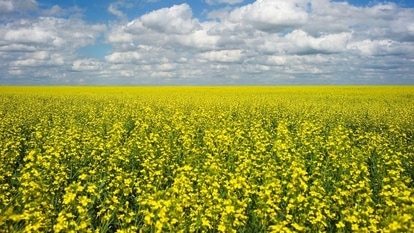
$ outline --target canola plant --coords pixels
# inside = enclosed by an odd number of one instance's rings
[[[0,232],[408,232],[414,230],[414,86],[356,87],[326,87],[0,87]]]

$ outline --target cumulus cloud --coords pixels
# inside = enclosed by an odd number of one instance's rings
[[[188,4],[183,4],[179,5],[175,5],[169,8],[165,8],[158,10],[152,12],[148,14],[142,16],[140,20],[143,26],[150,29],[163,33],[182,34],[187,34],[194,31],[199,28],[199,24],[198,20],[192,18],[192,13],[191,9]]]
[[[176,43],[189,48],[193,48],[201,51],[204,50],[208,50],[213,49],[217,47],[217,45],[222,38],[221,37],[217,35],[213,35],[209,34],[207,30],[197,30],[192,33],[188,34],[188,35],[176,37],[176,42],[174,43]]]
[[[108,12],[116,16],[121,19],[126,19],[126,15],[120,10],[118,8],[118,4],[116,3],[111,3],[108,8]]]
[[[377,40],[365,39],[365,40],[353,42],[346,47],[351,51],[353,51],[361,55],[368,56],[396,56],[400,55],[406,57],[404,56],[409,56],[414,53],[414,48],[411,43],[403,42],[403,43],[395,41],[389,40]]]
[[[46,51],[37,51],[37,52],[25,54],[25,55],[20,57],[20,59],[15,61],[11,62],[11,65],[15,67],[28,67],[49,66],[54,66],[63,65],[64,63],[64,57],[60,54],[52,54]]]
[[[34,52],[37,50],[36,46],[31,45],[19,44],[6,44],[4,45],[0,45],[0,51],[11,52]]]
[[[105,25],[86,25],[83,21],[76,19],[68,19],[49,17],[40,17],[36,20],[23,20],[17,21],[0,28],[0,32],[3,32],[3,36],[0,40],[2,44],[27,45],[36,45],[40,50],[57,48],[62,49],[70,47],[78,47],[93,43],[98,34],[104,30],[105,30]]]
[[[52,32],[49,31],[44,28],[28,28],[24,27],[22,28],[18,28],[15,30],[11,31],[7,31],[4,35],[4,41],[8,42],[12,42],[22,44],[45,44],[52,43],[55,38]]]
[[[240,22],[248,24],[257,29],[267,31],[280,30],[289,27],[298,26],[303,24],[307,22],[308,16],[306,9],[306,4],[302,4],[299,2],[292,1],[272,0],[258,0],[258,1],[236,9],[231,12],[229,16],[229,20],[234,23]]]
[[[222,50],[220,51],[211,51],[203,53],[202,52],[199,56],[201,60],[205,60],[214,62],[231,63],[240,63],[243,59],[243,54],[241,50]]]
[[[74,60],[72,64],[72,69],[75,71],[97,71],[102,70],[103,63],[102,62],[95,59],[77,59],[79,60]]]
[[[42,16],[57,17],[61,17],[78,15],[81,14],[81,10],[79,8],[75,7],[68,9],[63,8],[57,5],[55,5],[50,8],[40,10]]]
[[[142,59],[142,55],[141,57],[140,53],[134,51],[130,51],[128,52],[118,52],[112,53],[112,54],[105,57],[105,58],[108,62],[115,63],[134,63],[141,60]]]
[[[0,1],[0,13],[12,12],[14,10],[14,6],[12,2],[13,1]]]
[[[227,7],[213,12],[208,16],[213,20],[201,22],[193,16],[189,5],[183,4],[157,10],[144,15],[111,31],[108,35],[108,40],[112,42],[118,51],[106,57],[107,62],[121,62],[125,65],[129,63],[136,64],[165,64],[165,59],[174,67],[169,78],[188,75],[188,68],[201,80],[209,76],[212,82],[219,81],[210,77],[218,75],[230,82],[235,81],[229,77],[239,76],[238,81],[248,82],[250,76],[255,75],[255,81],[272,82],[295,82],[293,77],[308,77],[305,80],[340,82],[345,76],[360,75],[370,67],[382,65],[363,57],[366,56],[390,56],[397,61],[402,53],[406,57],[412,57],[413,41],[409,39],[412,34],[413,9],[400,8],[394,4],[381,4],[368,7],[358,7],[342,2],[332,2],[325,0],[303,1],[276,1],[262,0],[233,9]],[[150,70],[162,71],[160,66],[152,65],[145,68],[133,68],[143,75]],[[407,65],[413,62],[409,59],[404,59],[403,63]],[[144,51],[142,45],[152,48]],[[163,57],[164,61],[155,57]],[[177,28],[180,23],[183,28]],[[364,78],[375,76],[371,74]]]
[[[153,10],[128,20],[126,8],[136,5],[137,1],[119,0],[108,5],[107,11],[123,20],[99,24],[85,22],[81,17],[70,17],[61,13],[64,9],[56,6],[42,11],[41,15],[30,19],[16,17],[0,25],[0,73],[10,77],[24,77],[28,75],[76,83],[82,73],[82,83],[163,84],[236,84],[323,83],[343,83],[414,82],[414,9],[401,7],[393,3],[380,3],[362,7],[343,2],[324,0],[258,0],[244,6],[240,0],[210,0],[205,2],[211,4],[226,4],[215,6],[211,12],[204,12],[206,18],[194,14],[190,2]],[[102,58],[80,56],[76,51],[82,47],[96,43],[101,36],[105,38],[99,42],[109,44],[112,49]],[[14,11],[16,4],[0,0],[3,11]]]
[[[348,32],[345,32],[333,34],[327,34],[316,38],[303,31],[298,28],[285,36],[286,42],[290,45],[286,46],[286,53],[300,54],[321,53],[334,53],[345,52],[348,41],[352,38],[352,34]]]
[[[197,19],[193,18],[191,9],[188,4],[182,4],[180,5],[175,5],[169,8],[163,8],[149,13],[118,27],[113,28],[108,34],[107,38],[109,42],[113,43],[117,49],[127,51],[136,48],[135,44],[156,46],[165,48],[169,47],[176,50],[192,48],[199,49],[214,49],[220,37],[212,34],[208,32],[208,28],[213,26],[209,23],[200,23]]]
[[[0,0],[0,14],[3,13],[8,13],[20,11],[35,10],[38,8],[38,5],[36,1],[34,0]]]
[[[9,55],[7,59],[2,59],[3,66],[0,66],[0,72],[12,77],[41,77],[53,80],[68,77],[71,70],[72,62],[74,65],[74,70],[81,68],[80,64],[72,61],[76,58],[75,52],[78,48],[94,43],[99,36],[106,30],[106,25],[100,24],[89,24],[77,17],[69,18],[62,18],[51,16],[40,16],[36,18],[18,18],[0,26],[0,51],[6,52]],[[51,7],[51,11],[61,10],[61,8]],[[44,13],[47,15],[51,12],[39,11],[39,14]],[[28,8],[29,4],[24,6]]]

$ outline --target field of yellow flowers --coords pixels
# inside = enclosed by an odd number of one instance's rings
[[[0,87],[0,232],[267,232],[408,232],[414,229],[414,86],[387,87]]]

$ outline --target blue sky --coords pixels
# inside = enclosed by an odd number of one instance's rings
[[[104,0],[98,1],[86,0],[0,0],[0,85],[220,85],[341,84],[414,84],[414,0],[378,1],[280,0],[201,0],[197,1],[125,0]]]

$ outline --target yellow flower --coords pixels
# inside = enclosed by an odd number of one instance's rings
[[[400,222],[394,221],[389,225],[389,227],[391,232],[397,232],[400,228],[401,227],[399,223]]]
[[[90,194],[95,194],[96,196],[97,192],[97,188],[95,184],[89,184],[87,187],[87,192]]]
[[[344,222],[342,221],[341,221],[337,223],[336,226],[338,228],[344,228],[345,226]]]
[[[205,227],[211,228],[211,224],[209,220],[206,218],[202,218],[202,226],[207,226]]]
[[[70,193],[66,193],[63,198],[63,204],[67,204],[66,205],[74,201],[76,197],[76,194],[74,193],[68,192]]]
[[[85,231],[88,227],[88,226],[87,222],[83,221],[81,221],[76,227],[76,231]]]
[[[78,197],[80,204],[85,207],[91,202],[88,197],[84,196],[79,196],[81,197]]]
[[[86,180],[88,176],[87,174],[81,174],[79,177],[80,180]]]
[[[144,221],[146,225],[151,225],[152,223],[152,219],[156,216],[152,213],[147,213],[144,218]]]
[[[228,214],[230,214],[234,212],[235,210],[234,206],[233,206],[229,205],[231,206],[226,206],[225,208],[225,212]]]
[[[293,223],[292,226],[298,231],[303,231],[304,229],[305,228],[296,223]]]
[[[226,226],[222,223],[220,223],[218,227],[218,231],[221,232],[226,232]]]

